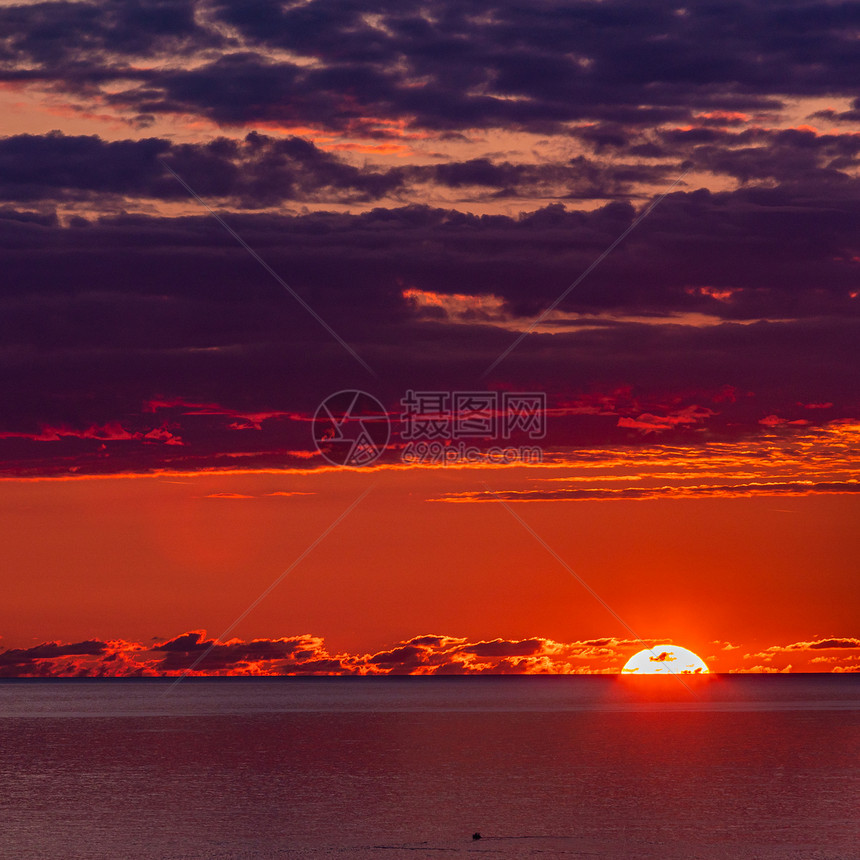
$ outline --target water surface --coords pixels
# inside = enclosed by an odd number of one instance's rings
[[[12,681],[0,683],[0,803],[2,856],[20,858],[98,858],[429,857],[488,854],[494,857],[783,858],[860,858],[860,677],[843,675],[788,676],[721,676],[691,680],[689,690],[672,678],[554,677],[194,679],[176,685],[160,681]]]

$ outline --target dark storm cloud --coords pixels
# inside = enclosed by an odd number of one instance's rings
[[[493,2],[379,2],[341,0],[285,5],[275,0],[242,0],[213,4],[171,4],[124,0],[112,3],[60,2],[4,7],[0,12],[0,54],[6,80],[40,80],[58,89],[86,94],[133,110],[142,118],[165,112],[200,114],[222,123],[311,123],[338,129],[363,127],[368,133],[389,134],[375,120],[405,116],[417,127],[442,130],[505,125],[550,130],[570,120],[588,119],[635,126],[688,117],[692,109],[760,111],[778,106],[783,95],[857,95],[857,63],[854,33],[860,22],[858,4],[825,2],[692,4],[682,9],[660,2],[539,2],[516,5]],[[167,56],[171,62],[140,62]]]

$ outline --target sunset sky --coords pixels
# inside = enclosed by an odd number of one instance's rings
[[[713,672],[860,671],[860,479],[860,5],[835,2],[524,2],[313,0],[0,2],[0,571],[0,676],[310,673],[616,672],[643,646],[671,642],[700,654]],[[409,392],[545,393],[545,435],[483,436],[477,446],[538,444],[541,463],[404,463],[403,400]],[[366,468],[333,466],[316,448],[317,408],[333,393],[355,389],[378,398],[392,428],[387,448]]]

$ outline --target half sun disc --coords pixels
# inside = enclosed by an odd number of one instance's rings
[[[666,644],[661,644],[649,649],[645,649],[632,656],[622,669],[622,674],[705,674],[709,673],[709,669],[702,659],[690,650],[677,646]]]

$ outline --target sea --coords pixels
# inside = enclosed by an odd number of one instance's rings
[[[486,855],[491,858],[791,858],[797,860],[860,858],[860,674],[687,677],[561,676],[246,678],[227,679],[11,680],[0,682],[0,856],[17,860],[60,858],[211,860],[223,858],[436,858]]]

